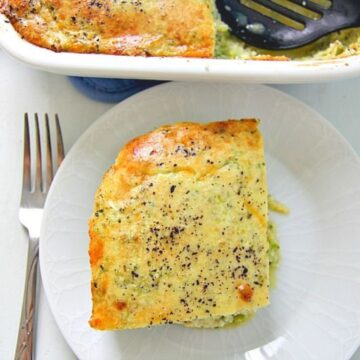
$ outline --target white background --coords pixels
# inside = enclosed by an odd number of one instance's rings
[[[61,121],[66,151],[70,148],[83,131],[112,105],[91,101],[76,91],[66,77],[45,73],[27,68],[11,59],[0,51],[0,199],[0,332],[0,359],[12,359],[16,343],[17,331],[22,301],[27,245],[26,236],[18,221],[18,209],[20,197],[21,183],[23,116],[24,112],[32,113],[37,112],[41,115],[46,112],[50,114],[59,113]],[[343,134],[360,155],[360,78],[328,84],[275,86],[278,88],[304,101],[321,113]],[[49,311],[42,289],[40,289],[37,334],[37,359],[66,360],[75,358],[61,336]],[[360,360],[360,352],[355,359]]]

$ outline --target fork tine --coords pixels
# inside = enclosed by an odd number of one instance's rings
[[[49,190],[53,177],[53,167],[52,152],[51,141],[49,123],[49,117],[47,113],[45,115],[45,119],[46,139],[46,190]]]
[[[31,189],[31,154],[30,148],[29,131],[29,120],[28,115],[29,114],[25,113],[24,118],[24,146],[23,167],[23,189],[25,189],[28,191],[32,190]]]
[[[57,140],[57,166],[58,168],[61,164],[63,160],[65,155],[64,153],[64,149],[62,133],[58,114],[55,115],[55,116]]]
[[[36,139],[36,163],[35,184],[35,191],[39,190],[41,191],[43,186],[42,175],[42,161],[41,150],[40,135],[39,122],[38,115],[36,112],[35,117],[35,125],[36,135],[35,133]]]

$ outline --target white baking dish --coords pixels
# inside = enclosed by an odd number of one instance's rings
[[[203,59],[145,57],[137,57],[91,54],[58,53],[32,45],[21,38],[4,16],[0,14],[0,45],[4,50],[17,59],[33,67],[51,72],[68,75],[120,78],[128,78],[170,80],[194,80],[260,83],[298,83],[327,81],[360,75],[360,56],[356,56],[328,61],[270,61]]]

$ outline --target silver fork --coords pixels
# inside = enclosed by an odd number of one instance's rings
[[[57,144],[57,160],[55,170],[53,166],[52,153],[49,120],[49,116],[45,113],[46,151],[46,176],[44,180],[42,168],[42,157],[38,114],[34,115],[35,125],[36,152],[35,165],[35,178],[32,182],[29,125],[29,116],[25,113],[24,120],[24,148],[23,171],[23,180],[21,201],[19,213],[19,218],[23,227],[27,229],[29,240],[25,288],[22,311],[15,356],[15,360],[31,360],[33,356],[34,317],[36,298],[36,287],[39,247],[39,241],[40,229],[44,206],[46,197],[52,181],[54,174],[64,158],[64,150],[61,130],[58,115],[55,115],[56,134]]]

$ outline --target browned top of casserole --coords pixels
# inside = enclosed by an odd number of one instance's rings
[[[210,0],[60,0],[0,0],[0,12],[6,15],[23,38],[36,45],[58,51],[66,51],[86,53],[99,53],[125,55],[171,56],[192,57],[213,57],[215,40],[215,26],[212,13],[212,6]]]

